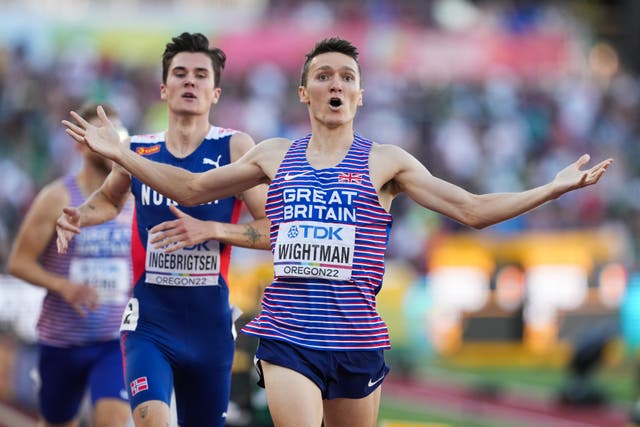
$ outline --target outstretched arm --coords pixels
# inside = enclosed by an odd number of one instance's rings
[[[231,245],[255,249],[270,249],[269,233],[270,229],[270,222],[266,217],[243,224],[235,224],[201,220],[195,218],[181,211],[175,205],[169,205],[170,210],[178,218],[157,225],[150,230],[150,241],[157,249],[165,247],[167,252],[171,252],[209,240],[216,240]]]
[[[387,172],[391,177],[390,186],[395,194],[404,192],[415,201],[425,207],[445,215],[461,223],[474,228],[483,228],[525,213],[570,191],[596,184],[614,160],[605,160],[588,169],[582,169],[588,162],[590,158],[587,154],[583,155],[576,161],[560,171],[552,181],[544,185],[522,192],[507,193],[473,194],[455,185],[435,177],[415,158],[400,148],[391,146],[380,151],[386,151],[387,164],[391,164],[393,169]]]
[[[185,206],[192,206],[233,195],[259,184],[268,182],[268,178],[255,160],[257,146],[237,161],[225,166],[202,173],[193,173],[184,169],[151,161],[133,152],[121,144],[116,129],[106,115],[102,108],[98,106],[98,115],[102,124],[96,127],[72,111],[71,115],[77,124],[63,120],[67,133],[78,142],[87,145],[95,152],[114,161],[143,182],[167,197]]]
[[[63,254],[67,252],[68,246],[74,235],[80,233],[80,228],[104,223],[116,217],[122,209],[130,195],[130,176],[120,167],[115,165],[99,189],[94,192],[83,204],[77,207],[64,207],[56,222],[57,241],[56,239],[58,253]]]

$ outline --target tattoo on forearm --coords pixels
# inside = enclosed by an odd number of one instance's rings
[[[87,207],[92,210],[96,210],[96,209],[95,205],[91,204],[88,204]]]
[[[262,237],[258,230],[253,227],[254,226],[248,225],[244,234],[252,245],[255,245],[261,238]]]

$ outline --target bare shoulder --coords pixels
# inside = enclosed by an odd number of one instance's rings
[[[279,137],[266,139],[258,143],[253,151],[255,151],[255,155],[254,159],[255,163],[259,165],[263,172],[267,176],[272,180],[275,176],[276,172],[284,158],[285,155],[292,143],[292,141],[286,138],[281,138]]]
[[[270,138],[263,140],[257,144],[257,151],[261,153],[269,153],[273,154],[277,156],[281,155],[283,156],[290,147],[292,143],[292,141],[286,138],[278,137]]]
[[[231,136],[230,143],[231,157],[231,161],[235,161],[255,146],[255,141],[251,136],[244,132],[237,131]]]
[[[384,175],[385,182],[392,178],[400,170],[411,155],[404,149],[395,145],[387,144],[374,143],[371,150],[369,162],[371,173]]]
[[[60,178],[46,185],[38,194],[37,199],[41,199],[51,204],[67,206],[66,205],[70,200],[69,191],[62,178]]]
[[[70,202],[70,197],[69,192],[62,179],[58,179],[45,186],[38,194],[34,200],[29,210],[38,217],[43,218],[47,217],[52,218],[56,218],[60,215],[62,208],[67,206]]]
[[[408,154],[405,150],[400,147],[396,145],[391,144],[373,143],[371,151],[371,155],[376,157],[393,156],[391,157],[405,156]]]

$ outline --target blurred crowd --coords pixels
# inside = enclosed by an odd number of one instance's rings
[[[364,39],[373,40],[375,28],[417,27],[439,32],[459,31],[464,17],[475,26],[515,37],[550,27],[562,27],[572,42],[583,48],[584,69],[576,68],[554,76],[526,77],[504,70],[489,77],[453,79],[445,82],[406,77],[397,71],[368,63],[364,51],[362,59],[365,106],[357,113],[356,130],[377,142],[402,145],[422,161],[433,174],[463,186],[473,192],[518,191],[547,182],[562,168],[587,151],[595,162],[612,156],[616,162],[598,186],[568,195],[529,214],[492,228],[489,232],[505,233],[539,229],[589,228],[612,224],[624,226],[635,242],[640,236],[638,181],[640,163],[638,117],[640,81],[620,63],[616,64],[614,49],[605,50],[605,64],[617,65],[600,71],[589,66],[589,55],[596,43],[584,22],[561,8],[563,2],[490,2],[480,7],[464,1],[417,1],[397,2],[392,0],[311,2],[270,0],[260,19],[265,23],[289,19],[329,30],[340,23],[367,22],[371,27]],[[35,55],[29,37],[0,43],[0,264],[4,266],[8,249],[25,211],[38,189],[78,165],[73,143],[59,122],[87,99],[107,101],[115,105],[131,134],[162,130],[163,105],[159,98],[161,47],[156,54],[157,60],[145,63],[120,60],[118,56],[95,49],[85,39],[52,47],[49,56]],[[270,136],[300,137],[308,132],[306,109],[296,101],[300,71],[267,61],[239,71],[227,70],[222,77],[223,96],[212,117],[215,124],[247,131],[257,141]],[[440,232],[456,231],[459,227],[400,198],[394,205],[395,219],[389,256],[411,260],[420,268],[430,238]],[[629,254],[629,266],[635,269],[638,256]],[[214,32],[212,41],[221,40],[221,35]],[[304,57],[298,56],[293,61],[301,65]]]

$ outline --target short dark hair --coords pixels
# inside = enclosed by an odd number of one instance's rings
[[[324,39],[317,43],[311,51],[306,54],[306,59],[302,68],[300,84],[302,86],[306,86],[307,82],[309,65],[313,58],[323,53],[336,52],[344,54],[354,59],[357,65],[359,74],[361,74],[360,65],[358,61],[358,57],[359,53],[356,47],[350,42],[344,39],[337,37],[333,37]]]
[[[116,109],[111,105],[107,103],[101,102],[87,101],[78,108],[77,112],[85,121],[90,121],[98,117],[97,114],[97,107],[102,106],[105,112],[109,118],[113,118],[119,116]]]
[[[220,87],[221,74],[226,62],[226,54],[219,48],[210,48],[208,38],[204,35],[200,33],[189,33],[185,32],[176,37],[173,37],[171,42],[167,43],[165,50],[162,56],[162,82],[166,83],[170,65],[172,60],[180,52],[203,53],[210,57],[214,73],[214,87]]]

